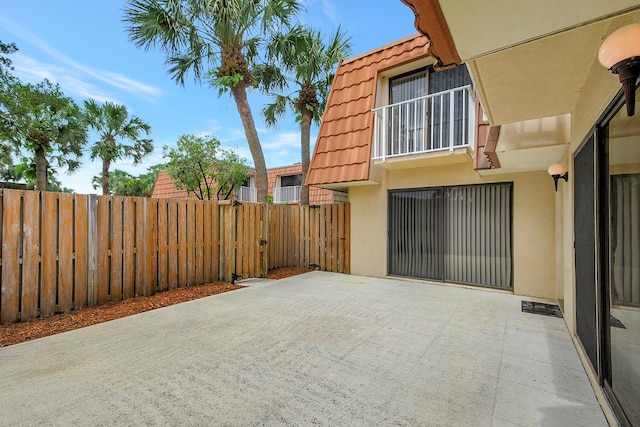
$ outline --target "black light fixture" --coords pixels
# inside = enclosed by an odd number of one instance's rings
[[[615,31],[606,38],[599,49],[598,58],[601,64],[615,74],[619,75],[619,80],[623,87],[628,117],[633,116],[635,111],[635,91],[636,81],[640,73],[640,23],[636,23],[621,28]]]
[[[562,165],[558,163],[549,166],[548,171],[549,175],[553,178],[555,187],[556,193],[558,189],[558,179],[564,179],[568,183],[568,173]]]

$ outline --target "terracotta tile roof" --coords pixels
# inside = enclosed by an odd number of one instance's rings
[[[151,198],[195,198],[195,195],[189,195],[186,190],[178,190],[171,180],[170,176],[163,171],[160,171],[155,182]]]
[[[428,56],[429,43],[427,38],[419,33],[361,55],[342,61],[339,65],[330,92],[317,139],[306,183],[312,185],[333,184],[369,180],[373,124],[373,115],[371,111],[375,106],[375,97],[379,72]]]
[[[189,194],[184,190],[180,190],[176,188],[168,174],[162,171],[159,173],[153,189],[152,198],[189,198],[196,199],[195,195]],[[309,203],[313,205],[326,204],[331,204],[335,202],[347,202],[346,195],[326,189],[311,186],[309,190]],[[295,165],[272,168],[267,170],[268,178],[268,194],[273,196],[273,190],[276,185],[277,178],[281,176],[300,174],[302,171],[302,165]],[[256,171],[249,168],[249,175],[254,176]]]

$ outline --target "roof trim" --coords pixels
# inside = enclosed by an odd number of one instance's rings
[[[444,69],[453,67],[460,64],[461,60],[456,48],[455,44],[438,0],[400,0],[414,12],[415,16],[414,25],[419,32],[428,37],[431,41],[429,51],[430,55],[436,58],[436,69]]]

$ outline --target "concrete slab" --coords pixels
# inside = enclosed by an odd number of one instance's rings
[[[0,425],[312,425],[607,425],[562,320],[520,312],[521,297],[500,293],[395,280],[314,272],[277,281],[249,281],[247,288],[5,348],[0,348]]]

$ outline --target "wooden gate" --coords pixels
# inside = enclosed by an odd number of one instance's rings
[[[224,266],[223,280],[232,281],[256,277],[265,277],[267,273],[267,256],[266,235],[267,231],[266,224],[267,209],[265,205],[254,203],[238,203],[220,204],[221,232],[220,265]]]

